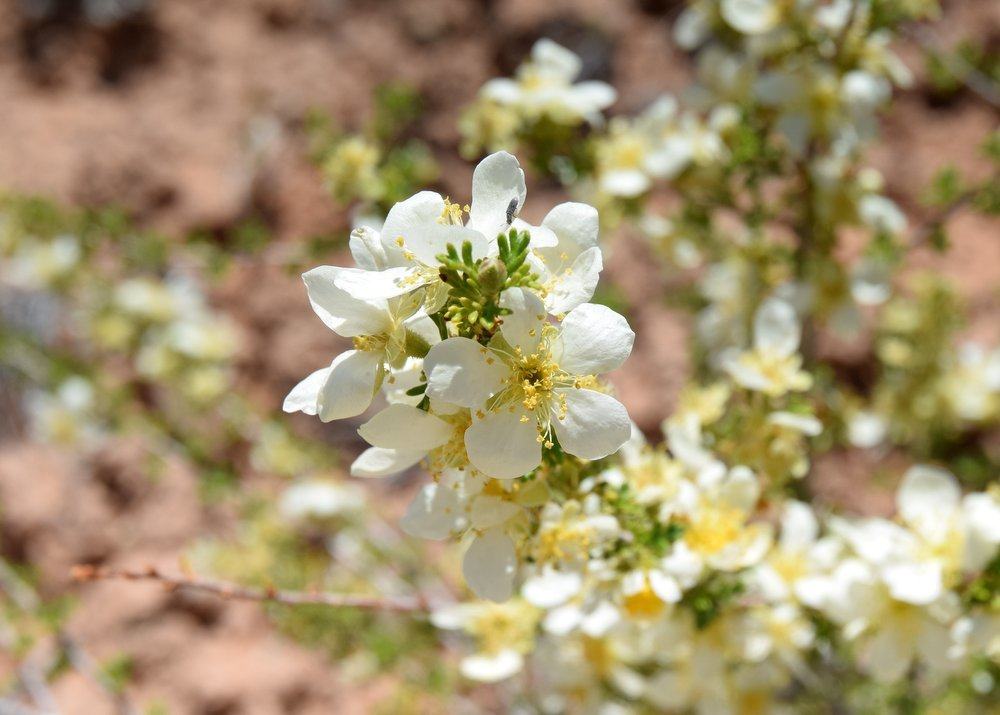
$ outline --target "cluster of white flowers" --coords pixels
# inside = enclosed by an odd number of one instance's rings
[[[629,416],[598,376],[619,367],[630,353],[634,336],[625,319],[606,307],[590,303],[602,266],[596,210],[583,204],[565,203],[552,209],[538,227],[518,219],[526,194],[523,172],[514,157],[501,151],[484,159],[474,170],[471,205],[465,208],[431,192],[422,192],[392,207],[380,231],[362,227],[353,232],[350,247],[358,268],[323,266],[303,274],[314,312],[336,333],[351,340],[354,346],[298,384],[285,400],[285,410],[317,415],[324,421],[360,416],[382,390],[388,403],[358,429],[371,446],[351,466],[353,476],[388,476],[422,462],[435,480],[419,492],[403,523],[408,532],[430,538],[458,537],[468,542],[464,563],[466,578],[476,594],[502,602],[511,594],[518,564],[527,556],[526,540],[549,493],[541,464],[601,459],[617,451],[630,435]]]
[[[91,324],[95,342],[104,349],[134,351],[136,369],[143,378],[159,382],[175,382],[188,399],[203,403],[215,399],[230,386],[228,364],[234,354],[239,341],[234,326],[227,318],[210,310],[197,284],[187,278],[177,277],[163,281],[151,278],[138,277],[129,279],[118,285],[106,304],[97,310]]]
[[[467,153],[476,155],[480,150],[515,149],[520,137],[531,134],[544,126],[571,129],[582,124],[599,125],[603,122],[602,112],[616,101],[616,91],[609,85],[597,80],[575,82],[584,66],[581,58],[571,51],[548,39],[541,39],[533,46],[530,57],[518,68],[515,78],[495,78],[483,85],[476,101],[463,116],[460,125],[466,140]],[[550,133],[543,129],[542,134]]]
[[[401,522],[407,534],[432,539],[459,539],[464,545],[463,574],[480,601],[443,606],[432,615],[435,626],[464,633],[475,645],[460,667],[470,679],[494,683],[529,669],[538,697],[548,710],[620,708],[634,702],[658,709],[734,712],[777,703],[794,682],[808,686],[824,676],[816,668],[852,665],[882,683],[900,682],[918,665],[920,677],[935,683],[950,675],[976,673],[1000,655],[1000,618],[968,590],[1000,551],[1000,492],[961,495],[954,476],[920,465],[907,472],[899,489],[897,520],[820,516],[806,503],[781,497],[783,484],[809,470],[807,442],[824,429],[800,396],[813,385],[799,353],[802,328],[788,289],[762,300],[745,347],[719,351],[720,382],[684,391],[675,414],[664,423],[665,447],[650,446],[597,376],[614,369],[629,355],[634,337],[622,316],[589,301],[601,267],[595,210],[573,203],[555,207],[538,227],[517,219],[525,197],[523,176],[513,156],[499,152],[476,167],[470,209],[426,191],[393,207],[381,231],[356,229],[350,247],[360,268],[321,267],[304,274],[312,305],[324,322],[355,345],[294,388],[284,406],[328,419],[361,415],[381,391],[388,403],[358,428],[370,447],[351,465],[354,476],[384,476],[421,463],[434,480],[420,488]]]
[[[488,81],[481,89],[482,97],[503,106],[512,108],[525,119],[535,119],[545,116],[558,123],[601,122],[601,112],[616,101],[616,92],[610,85],[599,81],[585,81],[574,84],[582,69],[581,59],[571,51],[548,39],[540,39],[532,49],[530,59],[518,67],[516,79],[499,78]]]
[[[714,111],[705,120],[692,111],[680,112],[676,98],[664,94],[634,119],[616,117],[609,123],[607,135],[595,138],[595,172],[598,189],[609,196],[626,199],[638,197],[650,190],[656,180],[672,180],[690,167],[711,167],[726,159],[729,153],[722,135],[739,121],[739,113],[729,105]]]
[[[1000,492],[961,495],[954,476],[924,465],[910,468],[898,489],[896,519],[820,519],[809,505],[792,499],[766,509],[757,477],[747,467],[727,467],[700,442],[694,412],[676,414],[666,425],[668,450],[650,448],[637,436],[622,450],[620,463],[580,482],[572,500],[545,508],[528,574],[519,596],[503,604],[483,602],[442,608],[434,617],[438,627],[462,630],[476,646],[461,664],[465,676],[490,683],[529,668],[541,699],[555,711],[623,707],[636,701],[669,711],[741,712],[751,707],[778,707],[793,681],[811,687],[842,657],[880,684],[898,683],[915,671],[932,686],[953,675],[979,674],[973,681],[982,690],[992,688],[987,662],[1000,663],[1000,619],[989,604],[971,607],[962,601],[966,587],[1000,551]],[[621,507],[625,498],[643,517]]]
[[[58,236],[49,241],[39,239],[17,240],[11,235],[4,235],[0,223],[0,254],[3,258],[0,268],[0,280],[5,284],[16,288],[28,290],[42,290],[54,287],[77,267],[84,253],[78,238],[68,234]]]
[[[33,437],[41,442],[84,450],[97,444],[102,434],[95,416],[95,388],[89,380],[81,376],[73,376],[63,381],[52,391],[35,391],[27,394],[25,405]]]
[[[839,154],[849,153],[874,132],[874,111],[889,101],[892,84],[905,85],[911,81],[909,70],[889,49],[889,32],[867,32],[874,11],[870,3],[849,1],[787,3],[780,0],[698,0],[687,7],[675,26],[675,40],[688,50],[708,46],[701,56],[699,68],[704,85],[715,95],[711,102],[744,100],[749,97],[774,112],[776,125],[794,151],[804,154],[811,140],[818,138],[836,145]],[[817,48],[813,62],[802,63],[800,54],[788,51],[804,40]]]

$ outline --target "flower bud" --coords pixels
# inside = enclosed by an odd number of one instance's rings
[[[493,257],[484,261],[478,272],[477,279],[485,294],[491,296],[497,295],[502,289],[507,278],[507,270],[505,264],[498,258]]]

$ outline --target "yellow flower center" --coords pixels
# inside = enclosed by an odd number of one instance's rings
[[[489,654],[494,654],[506,649],[512,649],[526,654],[532,647],[534,642],[534,633],[538,618],[537,610],[522,601],[511,601],[503,604],[484,604],[482,611],[472,617],[466,627],[467,631],[476,638],[480,649]]]
[[[381,352],[386,349],[388,342],[388,337],[383,334],[381,335],[367,335],[357,336],[352,339],[353,345],[356,350],[367,352]]]
[[[744,515],[741,510],[723,505],[710,505],[704,504],[699,510],[697,514],[690,522],[684,532],[684,540],[692,550],[704,556],[713,555],[719,552],[739,537],[743,527]]]
[[[622,605],[629,617],[633,619],[646,620],[656,618],[665,610],[665,603],[653,592],[648,577],[644,579],[643,587],[639,590],[624,597]]]
[[[808,565],[803,554],[794,552],[782,551],[776,551],[770,559],[770,565],[786,583],[791,583],[801,578],[807,574],[808,570]]]
[[[439,474],[448,469],[463,469],[469,465],[464,439],[465,432],[471,424],[471,414],[464,409],[450,415],[435,415],[453,427],[447,442],[431,451],[427,457],[427,467],[431,474]]]

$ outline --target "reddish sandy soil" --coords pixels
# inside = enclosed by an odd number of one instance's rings
[[[224,230],[250,215],[264,216],[282,243],[344,228],[348,218],[331,204],[305,154],[303,119],[310,107],[323,108],[348,127],[364,119],[375,84],[402,79],[421,89],[429,108],[419,132],[431,142],[444,169],[443,190],[460,198],[466,193],[472,168],[456,158],[456,115],[485,79],[510,71],[538,36],[548,35],[582,52],[589,75],[611,80],[622,94],[616,111],[637,110],[663,90],[678,90],[689,81],[689,61],[670,43],[668,18],[677,14],[677,0],[607,3],[600,0],[380,0],[163,0],[135,22],[99,30],[74,22],[31,23],[13,0],[0,2],[0,185],[80,204],[120,203],[143,224],[176,234],[193,229]],[[194,476],[179,464],[155,484],[131,469],[128,448],[110,456],[112,479],[69,456],[11,439],[0,443],[3,556],[37,565],[46,596],[72,591],[80,599],[69,629],[99,660],[126,651],[137,665],[130,695],[139,704],[161,699],[174,714],[366,713],[382,686],[344,688],[336,664],[275,634],[257,607],[196,601],[147,586],[103,584],[80,587],[69,583],[68,568],[81,561],[172,566],[192,537],[225,531],[227,515],[199,502]],[[336,345],[310,313],[299,283],[278,267],[247,263],[215,297],[247,327],[246,364],[255,396],[275,404],[294,381],[326,359]],[[904,45],[903,55],[919,77],[915,87],[902,95],[872,161],[887,174],[889,193],[919,217],[917,197],[935,170],[950,161],[973,173],[984,171],[974,146],[998,123],[994,109],[966,93],[944,106],[932,106],[922,88],[919,51]],[[639,338],[633,358],[615,381],[635,420],[652,432],[666,414],[686,374],[688,319],[649,297],[662,292],[665,283],[643,245],[625,235],[616,243],[607,272],[623,294]],[[948,258],[920,254],[914,263],[953,276],[973,309],[972,334],[998,341],[997,288],[1000,283],[1000,249],[996,224],[962,213],[952,222],[954,249]],[[870,457],[827,455],[815,466],[817,489],[830,501],[873,513],[892,509],[884,485],[858,490],[858,480],[873,468]],[[938,32],[948,42],[967,36],[996,43],[1000,29],[1000,4],[966,0],[949,2]],[[111,701],[87,680],[70,674],[54,688],[62,712],[90,715],[114,711]],[[527,217],[539,218],[558,197],[553,191],[530,190]],[[888,472],[903,467],[889,458]]]

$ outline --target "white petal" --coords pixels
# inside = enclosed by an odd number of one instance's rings
[[[574,85],[570,88],[569,97],[570,103],[578,113],[592,122],[600,121],[599,112],[613,104],[617,99],[617,93],[611,85],[600,81],[584,81]]]
[[[615,169],[604,172],[601,176],[600,181],[601,188],[611,195],[629,198],[637,196],[643,193],[650,187],[651,181],[645,173],[637,169]]]
[[[383,356],[379,353],[351,350],[338,355],[331,364],[328,377],[319,394],[318,405],[318,415],[323,422],[356,416],[362,413],[370,406],[376,390],[379,370],[382,366]]]
[[[896,500],[898,511],[902,518],[912,526],[929,525],[937,521],[945,521],[957,508],[961,497],[961,493],[955,478],[945,470],[923,465],[915,465],[907,471],[897,491]]]
[[[570,312],[562,322],[560,339],[561,352],[558,356],[560,367],[572,374],[581,375],[601,374],[616,369],[625,361],[631,352],[635,337],[625,318],[606,306],[588,303],[579,306]]]
[[[532,48],[531,55],[533,61],[551,73],[559,75],[569,81],[576,78],[582,68],[582,61],[578,55],[566,48],[547,38],[542,38],[537,41]]]
[[[754,345],[759,350],[781,356],[787,356],[792,354],[797,350],[800,340],[800,327],[793,307],[785,301],[775,298],[768,298],[759,308],[754,319]]]
[[[471,528],[480,529],[487,529],[504,524],[511,518],[521,512],[521,507],[513,502],[491,494],[479,494],[473,498],[469,511],[469,520]]]
[[[748,34],[761,34],[774,28],[781,17],[776,5],[776,0],[722,0],[720,10],[725,21],[738,31]]]
[[[554,315],[564,314],[589,301],[594,295],[603,266],[602,254],[599,247],[591,247],[577,256],[568,270],[558,275],[545,299],[547,309]]]
[[[769,414],[767,422],[794,430],[808,436],[816,436],[822,433],[822,423],[817,419],[810,415],[806,415],[784,411],[780,411]]]
[[[559,392],[566,399],[567,410],[565,418],[560,420],[558,414],[553,424],[563,450],[576,456],[587,459],[599,459],[615,452],[628,440],[631,432],[631,423],[626,409],[619,401],[603,393],[585,389],[566,389]]]
[[[358,456],[352,464],[350,470],[350,476],[368,478],[389,476],[403,471],[416,464],[427,454],[422,451],[409,452],[375,447],[371,447]]]
[[[679,584],[674,578],[660,571],[654,570],[648,573],[650,587],[656,596],[666,603],[676,603],[681,600],[682,594]]]
[[[500,301],[501,306],[512,311],[509,315],[504,316],[501,326],[501,332],[504,338],[511,346],[521,348],[525,356],[533,353],[541,338],[547,312],[540,298],[532,291],[521,288],[512,288],[503,292]]]
[[[520,87],[516,81],[506,78],[496,78],[487,81],[480,89],[480,95],[501,104],[509,104],[517,102],[521,95]]]
[[[581,632],[593,638],[600,638],[609,632],[621,619],[620,610],[607,601],[602,599],[590,612],[585,615],[580,624]]]
[[[485,157],[474,170],[472,186],[472,200],[468,227],[481,233],[492,242],[508,225],[508,214],[512,217],[517,215],[524,204],[526,193],[524,174],[515,157],[507,152],[498,152]]]
[[[519,218],[515,218],[510,227],[529,233],[529,245],[532,249],[552,247],[557,245],[559,240],[553,231],[543,225],[538,226],[534,226],[526,222]]]
[[[447,423],[423,410],[403,404],[392,404],[378,413],[358,429],[360,436],[374,446],[404,451],[429,451],[447,442],[453,430]]]
[[[552,208],[542,222],[542,226],[552,231],[559,240],[559,246],[561,250],[569,251],[574,255],[584,250],[598,246],[599,230],[599,219],[597,210],[589,205],[576,202],[565,202]]]
[[[491,683],[506,679],[520,671],[523,665],[523,655],[511,649],[505,649],[493,655],[478,654],[467,656],[460,662],[460,669],[463,676],[472,680]]]
[[[909,669],[914,655],[912,642],[909,634],[899,632],[896,628],[886,627],[878,630],[867,645],[863,652],[862,661],[866,669],[876,681],[883,683],[892,683],[900,681]]]
[[[492,477],[502,479],[519,477],[535,469],[541,461],[541,446],[537,440],[537,422],[533,419],[522,421],[520,412],[488,412],[485,418],[474,422],[465,433],[465,442],[470,462],[479,470]]]
[[[300,411],[308,415],[317,415],[319,394],[328,378],[331,368],[326,367],[315,371],[296,385],[285,398],[283,405],[283,411],[290,413]]]
[[[333,266],[320,266],[305,273],[302,277],[306,286],[311,305],[316,313],[331,330],[345,337],[380,333],[386,328],[387,314],[384,307],[355,297],[336,285],[336,279],[341,273],[350,269]]]
[[[752,513],[759,499],[761,487],[759,482],[752,470],[742,465],[738,465],[730,470],[726,481],[720,486],[718,498],[728,505],[748,513]]]
[[[919,605],[926,605],[932,603],[940,597],[943,591],[942,569],[940,563],[924,562],[920,563],[903,563],[887,566],[883,571],[883,577],[893,597],[898,600]]]
[[[480,406],[498,387],[507,370],[501,361],[493,357],[489,350],[471,339],[460,337],[453,337],[434,345],[424,359],[424,369],[428,382],[427,393],[430,397],[466,407],[474,408]]]
[[[542,572],[527,579],[522,586],[522,594],[527,601],[537,607],[547,609],[556,607],[561,605],[577,594],[582,586],[582,578],[580,574],[573,571],[562,572],[547,566]]]
[[[571,603],[553,609],[548,612],[542,622],[542,626],[545,631],[554,635],[561,636],[566,635],[576,628],[580,623],[584,615],[579,606],[575,603]]]
[[[785,503],[781,519],[781,535],[780,540],[783,549],[797,551],[801,551],[814,543],[818,536],[819,526],[815,515],[810,505],[794,500],[790,500]]]
[[[962,507],[966,529],[966,541],[964,559],[964,566],[967,571],[979,571],[995,556],[997,548],[1000,543],[1000,500],[988,493],[975,493],[967,495],[963,500]]]
[[[437,255],[445,252],[449,242],[459,249],[464,241],[470,241],[473,246],[473,255],[477,258],[486,256],[488,251],[488,240],[477,232],[461,226],[438,223],[445,205],[441,196],[435,192],[423,191],[393,206],[386,218],[382,231],[382,242],[389,254],[396,257],[396,266],[409,263],[404,256],[404,249],[412,252],[420,262],[429,265],[437,265]],[[404,247],[398,246],[401,238]]]
[[[409,269],[401,267],[383,270],[341,269],[333,278],[335,285],[357,299],[368,301],[381,305],[381,301],[400,296],[412,291],[414,287],[403,283],[403,279],[408,275]]]
[[[388,261],[385,250],[382,244],[379,232],[367,226],[360,226],[351,232],[349,240],[349,247],[356,264],[361,268],[373,271],[388,268]]]
[[[663,179],[668,179],[676,177],[690,164],[694,157],[694,146],[690,137],[684,134],[675,134],[667,138],[645,157],[645,167],[653,176]]]
[[[462,568],[464,577],[471,588],[478,597],[498,602],[506,601],[512,594],[517,562],[513,541],[500,529],[490,529],[474,540],[464,555]]]
[[[458,501],[454,490],[440,483],[433,483],[424,486],[416,493],[400,523],[402,530],[412,536],[429,539],[440,540],[447,538],[455,525],[458,508]]]

